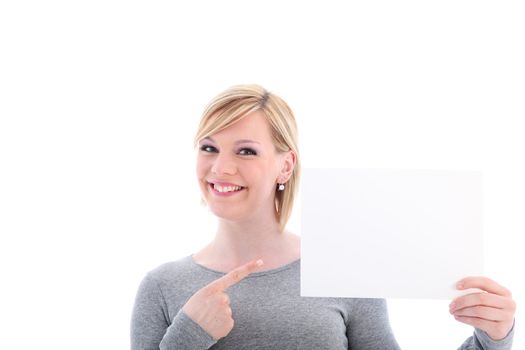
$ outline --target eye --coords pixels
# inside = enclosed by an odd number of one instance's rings
[[[201,150],[205,152],[215,152],[216,150],[216,148],[212,146],[208,145],[204,145],[200,147],[200,151]]]
[[[239,152],[239,154],[244,155],[257,155],[256,151],[250,148],[242,148]],[[247,152],[249,153],[246,153]]]

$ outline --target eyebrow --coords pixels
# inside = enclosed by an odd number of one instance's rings
[[[261,144],[258,142],[253,140],[245,139],[240,139],[242,140],[238,140],[234,143],[235,145],[243,143],[250,143]],[[214,139],[210,137],[205,137],[207,138],[202,139],[202,141],[207,140],[209,140],[215,143],[215,141]]]

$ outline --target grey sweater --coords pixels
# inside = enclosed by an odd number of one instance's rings
[[[300,297],[300,259],[276,269],[253,273],[226,291],[230,298],[235,326],[226,337],[216,341],[182,311],[183,305],[196,291],[225,274],[195,263],[190,255],[177,261],[164,264],[149,272],[139,285],[131,320],[131,349],[201,350],[206,349],[359,349],[400,349],[390,328],[385,299],[329,298]],[[502,341],[492,341],[485,332],[476,329],[459,349],[466,350],[511,350],[513,331]]]

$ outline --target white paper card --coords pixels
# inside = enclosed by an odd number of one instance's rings
[[[305,168],[301,180],[301,296],[322,297],[409,298],[450,299],[459,295],[454,283],[467,276],[482,275],[483,269],[482,208],[482,177],[480,172],[417,170],[341,169],[311,169]]]

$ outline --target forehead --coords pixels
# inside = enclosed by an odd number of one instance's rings
[[[246,139],[262,143],[271,142],[271,137],[270,128],[265,115],[260,110],[255,112],[251,113],[232,125],[212,135],[215,141],[219,140],[223,142],[228,141],[236,141],[240,139]]]

